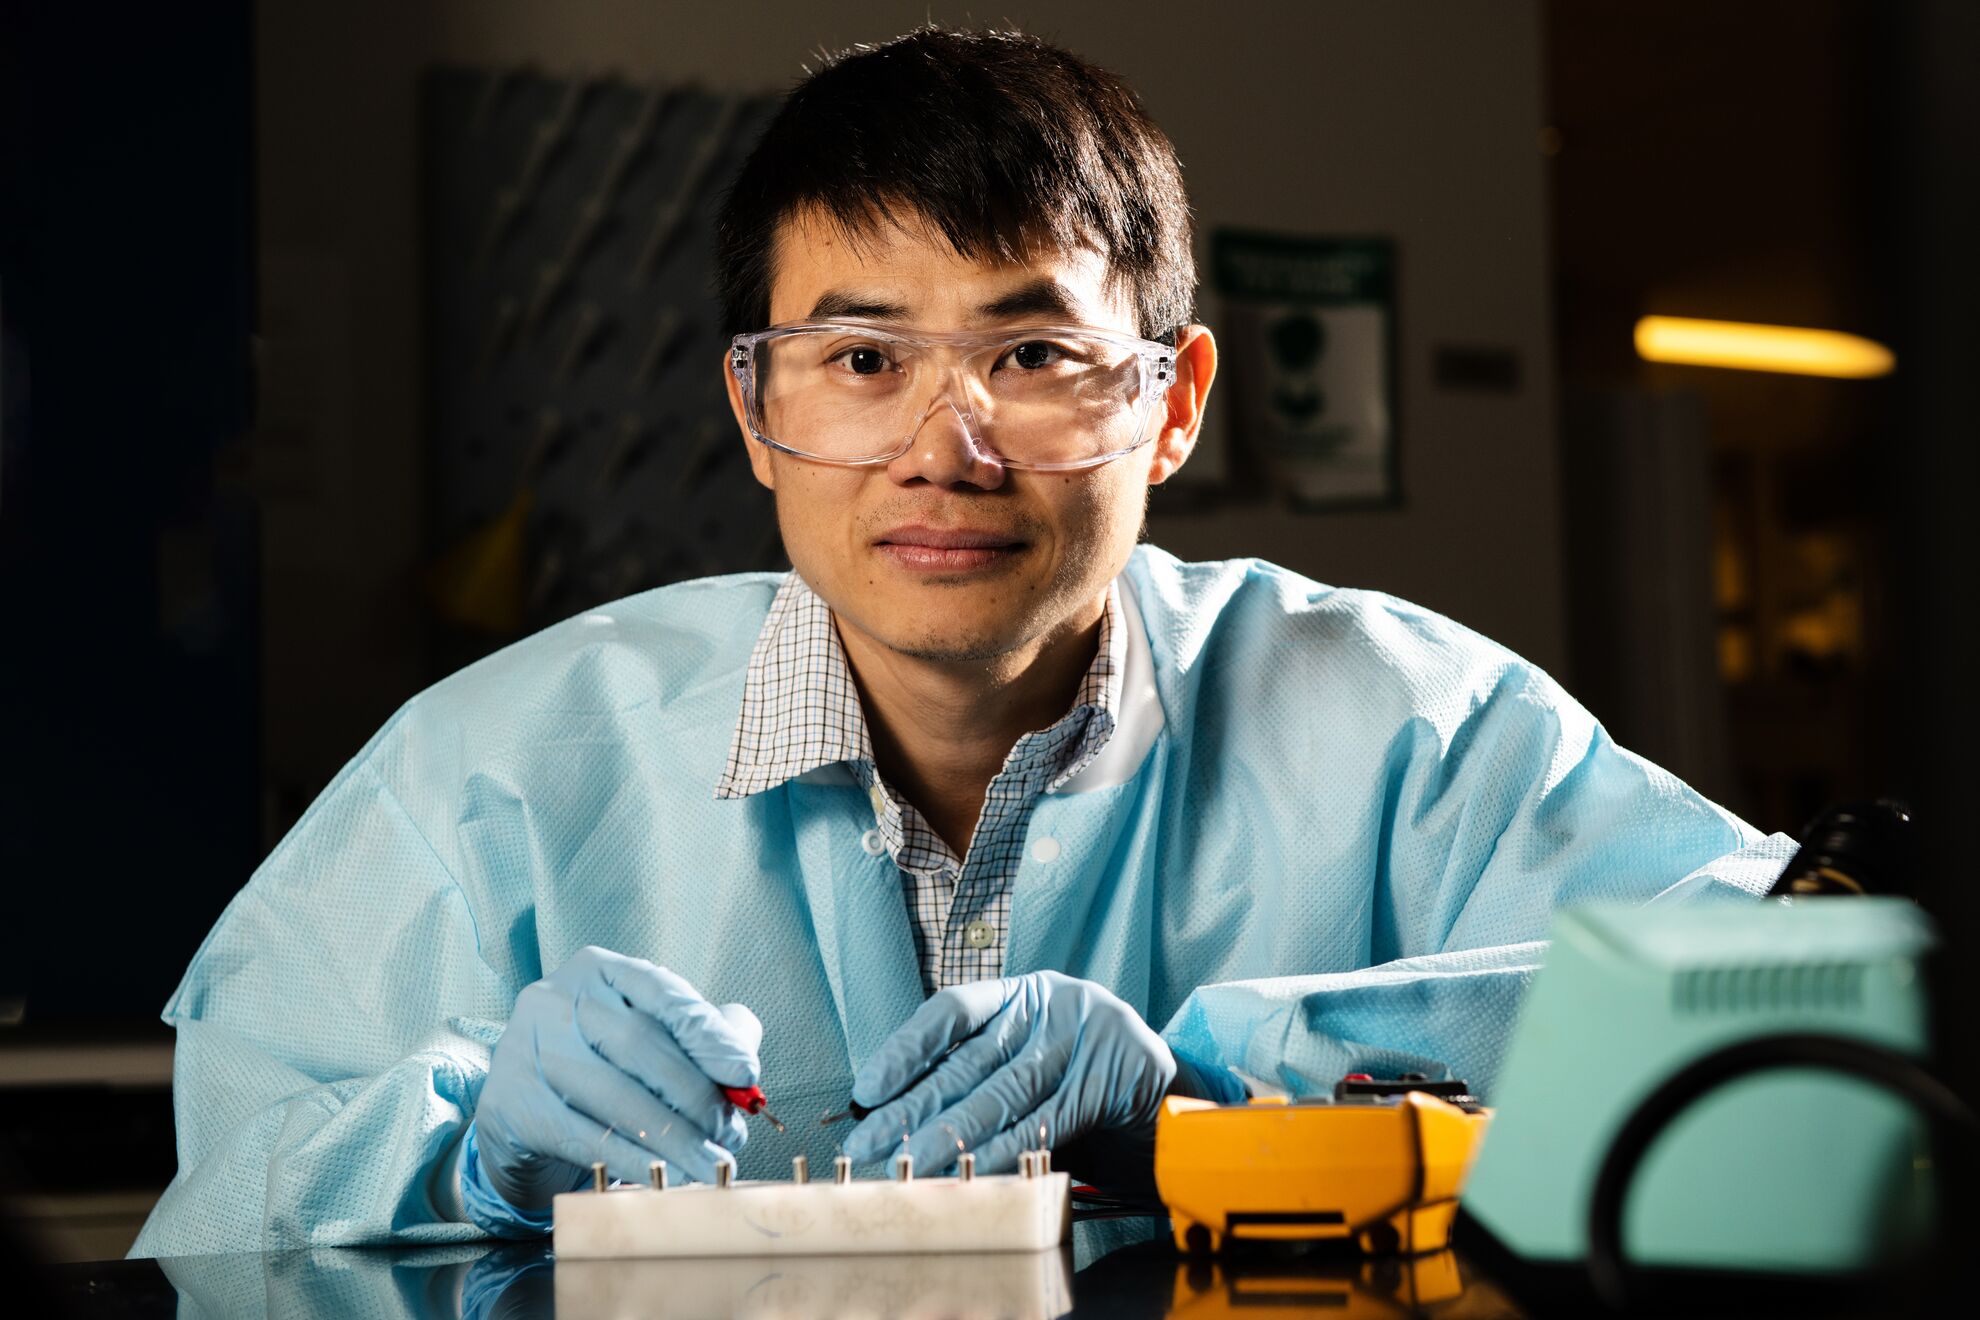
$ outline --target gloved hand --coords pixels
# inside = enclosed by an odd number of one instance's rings
[[[761,1024],[740,1004],[717,1009],[680,976],[646,961],[587,946],[549,976],[523,989],[493,1056],[470,1133],[476,1176],[509,1207],[525,1212],[542,1211],[554,1195],[578,1187],[594,1161],[604,1161],[612,1177],[645,1183],[653,1158],[695,1179],[713,1182],[717,1162],[731,1161],[748,1136],[742,1117],[716,1085],[747,1087],[758,1083]],[[471,1217],[496,1230],[507,1217],[477,1196],[464,1169],[463,1192]]]
[[[857,1071],[852,1099],[874,1109],[845,1139],[844,1152],[859,1163],[896,1155],[905,1132],[917,1174],[937,1174],[953,1165],[962,1147],[976,1151],[979,1173],[1005,1172],[1016,1167],[1020,1152],[1045,1144],[1056,1147],[1111,1130],[1147,1140],[1087,1144],[1141,1152],[1141,1161],[1151,1157],[1153,1126],[1161,1101],[1172,1089],[1222,1099],[1242,1098],[1242,1086],[1228,1072],[1209,1073],[1183,1061],[1179,1088],[1179,1059],[1132,1008],[1097,983],[1049,971],[952,987],[932,995]],[[1146,1181],[1146,1168],[1081,1171],[1135,1183]],[[942,1060],[926,1078],[909,1086],[938,1059]]]

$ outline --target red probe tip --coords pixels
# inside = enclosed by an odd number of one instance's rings
[[[721,1088],[725,1096],[733,1105],[749,1114],[758,1113],[766,1106],[767,1098],[759,1086],[751,1086],[746,1088],[732,1087]]]
[[[766,1109],[767,1099],[760,1087],[752,1086],[747,1088],[722,1087],[723,1094],[730,1102],[746,1114],[754,1115],[759,1114],[781,1133],[786,1131],[785,1126]]]

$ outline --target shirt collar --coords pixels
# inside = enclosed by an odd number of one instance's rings
[[[863,710],[829,607],[792,571],[774,597],[749,660],[741,711],[715,796],[720,799],[744,797],[773,788],[806,773],[835,764],[872,765],[871,744]],[[1118,583],[1109,588],[1095,660],[1084,676],[1069,715],[1088,711],[1085,734],[1069,743],[1067,763],[1053,776],[1052,789],[1071,778],[1096,757],[1114,732],[1127,662],[1128,631],[1122,624]]]

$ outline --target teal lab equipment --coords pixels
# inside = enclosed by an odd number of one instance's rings
[[[1823,1036],[1875,1046],[1915,1059],[1927,1051],[1928,1023],[1920,963],[1934,941],[1928,917],[1904,899],[1849,897],[1729,906],[1571,908],[1557,916],[1550,951],[1522,1012],[1493,1099],[1497,1113],[1465,1192],[1465,1209],[1510,1250],[1533,1261],[1576,1261],[1588,1254],[1590,1204],[1598,1174],[1626,1121],[1665,1081],[1718,1050],[1763,1038]],[[1739,1077],[1683,1108],[1647,1149],[1624,1203],[1622,1245],[1634,1264],[1714,1269],[1821,1272],[1867,1269],[1924,1238],[1930,1211],[1923,1119],[1908,1101],[1865,1080],[1807,1068],[1784,1068]]]

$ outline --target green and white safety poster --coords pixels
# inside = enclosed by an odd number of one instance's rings
[[[1299,507],[1385,506],[1400,502],[1396,428],[1396,282],[1394,244],[1383,238],[1312,238],[1219,229],[1212,234],[1213,279],[1223,302],[1221,355],[1231,388],[1234,458],[1282,491]]]

